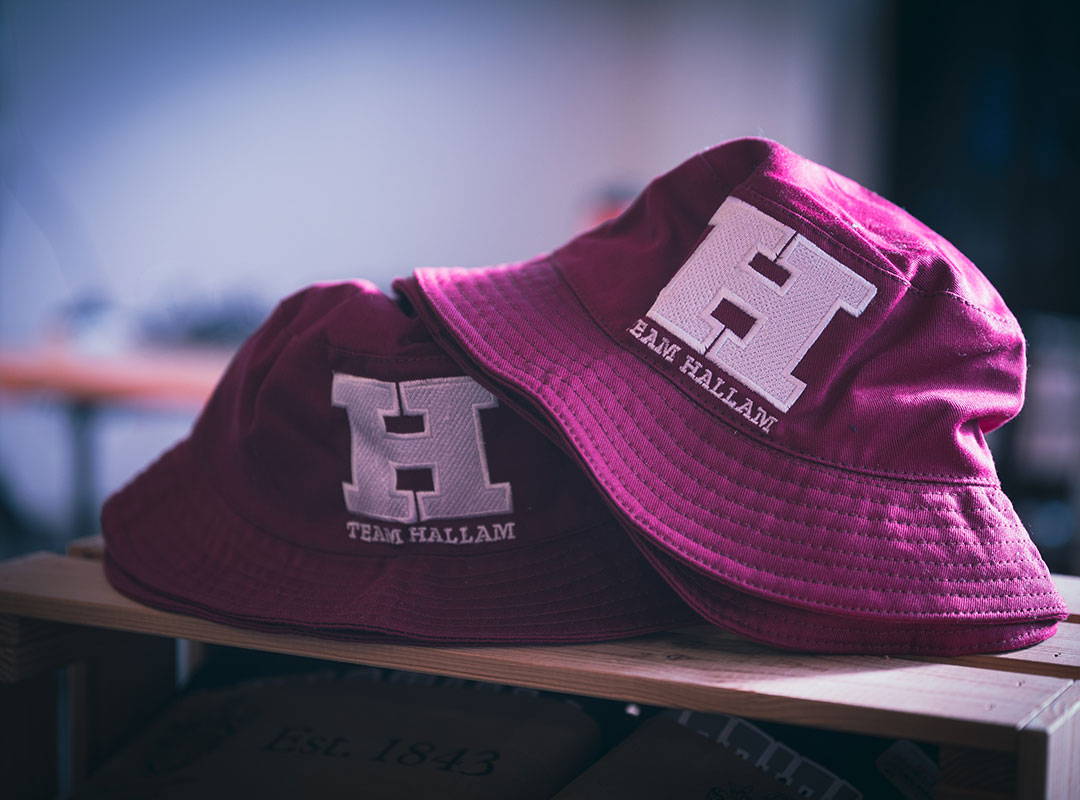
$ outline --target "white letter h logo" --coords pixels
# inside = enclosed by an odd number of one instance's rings
[[[791,373],[840,308],[858,318],[876,294],[876,287],[787,226],[739,199],[728,197],[709,220],[713,228],[656,299],[647,315],[784,412],[790,409],[807,385]],[[714,312],[724,302],[734,305],[754,322],[741,337],[714,316]],[[768,277],[752,263],[761,253],[784,278]]]
[[[482,516],[512,512],[510,483],[491,484],[478,414],[480,409],[497,406],[496,398],[467,376],[402,382],[398,384],[337,373],[333,374],[332,403],[347,410],[352,438],[352,483],[343,483],[344,500],[350,512],[384,520],[408,523],[420,520]],[[433,491],[406,491],[397,489],[397,469],[431,469]],[[422,415],[425,429],[416,433],[390,433],[384,418],[404,415]]]

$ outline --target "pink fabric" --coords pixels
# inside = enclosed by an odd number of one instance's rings
[[[474,408],[491,481],[510,483],[514,508],[504,513],[423,520],[411,524],[450,530],[449,538],[479,538],[479,526],[514,525],[514,538],[470,544],[420,543],[410,538],[410,525],[358,513],[346,506],[342,486],[353,478],[350,459],[352,439],[347,411],[331,402],[334,373],[393,383],[459,377],[463,372],[433,342],[421,323],[368,283],[314,286],[285,300],[236,355],[189,436],[107,501],[102,516],[108,578],[120,592],[150,605],[248,628],[306,633],[336,638],[478,643],[557,642],[609,639],[668,628],[691,621],[694,616],[639,555],[579,470],[543,436],[504,406]],[[401,544],[364,540],[362,525],[403,531]],[[445,471],[430,479],[448,481]]]
[[[804,649],[857,651],[862,631],[867,652],[970,652],[998,650],[1045,639],[1067,612],[1036,549],[1002,491],[983,434],[1015,415],[1023,400],[1024,342],[1017,323],[989,282],[947,242],[887,200],[767,140],[741,140],[709,150],[654,181],[624,215],[531,262],[472,270],[418,270],[417,277],[432,324],[469,368],[544,424],[586,468],[620,519],[668,562],[664,577],[710,620],[779,645]],[[671,360],[643,344],[643,330],[657,328],[657,338],[685,345],[679,334],[648,318],[650,306],[710,233],[708,221],[729,196],[751,205],[873,287],[873,297],[859,315],[837,311],[790,372],[806,389],[786,411],[729,373],[724,382],[759,418],[776,417],[766,429],[705,390],[680,369],[688,347]],[[806,631],[804,612],[858,622],[844,639]],[[793,609],[770,626],[746,627],[747,611],[762,600]]]

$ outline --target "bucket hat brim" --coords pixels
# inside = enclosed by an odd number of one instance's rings
[[[1006,495],[996,483],[896,479],[817,463],[754,440],[683,397],[664,376],[602,330],[560,272],[556,257],[542,257],[534,261],[476,269],[421,269],[415,275],[431,316],[490,386],[527,399],[584,465],[621,520],[679,566],[667,576],[688,570],[749,596],[842,619],[898,623],[1014,623],[1031,625],[1025,644],[1053,635],[1052,622],[1068,614],[1046,568]]]

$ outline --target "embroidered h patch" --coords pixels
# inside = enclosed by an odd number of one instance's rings
[[[741,200],[728,197],[710,219],[711,230],[665,288],[661,290],[647,315],[700,354],[783,411],[788,411],[807,386],[791,373],[840,309],[858,318],[876,294],[876,287],[787,226]]]
[[[351,433],[352,481],[343,483],[344,500],[351,513],[388,521],[410,523],[420,520],[465,518],[509,513],[513,511],[510,483],[491,484],[478,410],[495,407],[498,399],[470,378],[465,376],[394,383],[337,373],[333,374],[332,403],[347,410]],[[397,489],[397,470],[431,469],[433,489],[429,491],[410,491]],[[415,433],[390,432],[387,417],[422,416],[423,429]]]

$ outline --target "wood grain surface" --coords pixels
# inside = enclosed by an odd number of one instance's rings
[[[149,608],[122,597],[106,582],[99,562],[41,553],[0,563],[0,614],[167,636],[362,664],[405,669],[710,712],[718,712],[849,731],[1014,752],[1019,732],[1066,691],[1072,682],[1061,678],[973,666],[883,657],[806,655],[773,650],[706,626],[614,642],[559,646],[485,647],[442,647],[346,642],[248,631]]]

